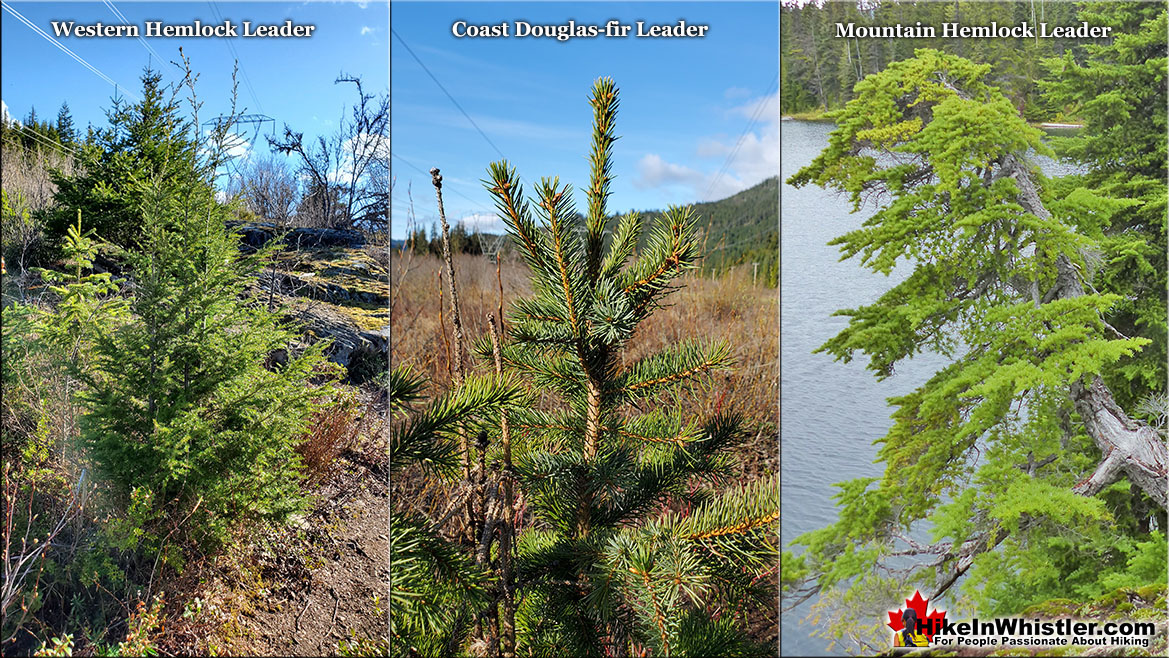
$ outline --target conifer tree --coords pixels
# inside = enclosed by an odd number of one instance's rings
[[[636,212],[615,219],[608,214],[618,90],[611,79],[599,79],[591,92],[594,123],[586,213],[581,221],[575,213],[571,188],[554,178],[539,181],[533,203],[525,200],[518,173],[505,162],[492,163],[486,184],[530,273],[534,295],[514,302],[510,314],[510,341],[501,348],[505,369],[522,377],[533,392],[547,392],[561,401],[554,410],[520,408],[509,411],[517,481],[535,522],[518,535],[516,550],[516,654],[573,656],[628,655],[638,647],[648,647],[656,655],[755,655],[738,622],[752,606],[771,606],[775,596],[765,577],[777,559],[778,485],[773,481],[747,483],[719,493],[717,485],[729,462],[725,451],[740,437],[739,418],[732,412],[700,420],[677,405],[679,390],[699,388],[710,373],[732,366],[728,344],[688,341],[624,366],[621,354],[637,329],[699,257],[691,210],[674,207],[659,217],[639,253],[644,221]],[[490,344],[482,342],[478,353],[490,360]],[[717,620],[708,613],[717,605],[725,611]]]
[[[147,507],[169,522],[185,519],[184,527],[195,538],[215,543],[237,520],[260,517],[280,518],[299,507],[299,462],[294,445],[328,387],[309,384],[321,375],[322,342],[278,367],[265,368],[268,355],[296,341],[280,314],[249,298],[248,290],[268,253],[241,254],[238,236],[224,228],[230,210],[214,200],[214,156],[196,161],[200,146],[193,122],[177,121],[177,104],[160,100],[156,76],[146,76],[139,116],[149,117],[150,142],[109,141],[91,157],[116,171],[122,165],[158,159],[155,174],[127,181],[127,194],[141,200],[137,205],[118,206],[117,215],[106,215],[108,229],[137,227],[136,248],[125,252],[126,280],[121,286],[127,312],[112,322],[95,315],[86,322],[76,321],[69,299],[97,299],[91,288],[110,285],[109,278],[82,277],[81,271],[92,263],[92,255],[77,262],[77,279],[60,290],[63,303],[48,321],[84,337],[88,355],[70,366],[82,386],[78,397],[84,409],[80,438],[119,497]],[[78,202],[61,210],[82,218],[93,207],[96,182],[110,171],[87,171],[69,182],[61,203]],[[110,120],[125,121],[132,111],[118,106]],[[68,234],[67,246],[78,244],[77,229]],[[108,141],[118,131],[102,132]]]
[[[466,641],[475,615],[488,603],[490,577],[459,545],[443,537],[438,526],[416,512],[391,512],[391,563],[390,630],[394,645],[402,655],[447,655]],[[404,368],[394,368],[389,378],[391,412],[400,420],[391,435],[390,452],[391,478],[405,477],[408,468],[418,467],[429,474],[449,478],[458,473],[458,441],[459,427],[471,422],[485,423],[490,414],[525,399],[521,387],[500,378],[469,377],[451,391],[430,401],[425,408],[412,413],[412,407],[420,402],[424,381]]]
[[[1051,152],[998,88],[986,83],[991,67],[925,48],[856,85],[856,98],[833,116],[838,124],[822,154],[788,181],[796,186],[812,183],[847,194],[856,210],[875,199],[878,209],[861,227],[834,240],[845,257],[857,257],[866,268],[885,274],[903,260],[913,272],[870,305],[841,311],[850,325],[819,349],[847,362],[863,352],[877,378],[892,376],[898,364],[927,349],[949,360],[926,384],[892,400],[894,425],[879,442],[885,475],[840,484],[838,522],[796,540],[808,549],[800,556],[784,555],[784,579],[793,601],[840,586],[884,594],[837,596],[835,602],[870,601],[877,606],[916,586],[932,600],[963,579],[980,612],[1008,614],[1051,598],[1086,599],[1121,585],[1164,584],[1165,535],[1148,523],[1164,528],[1168,458],[1164,437],[1125,398],[1114,394],[1108,381],[1130,381],[1121,371],[1164,333],[1164,315],[1143,331],[1125,333],[1107,322],[1133,303],[1130,290],[1138,285],[1163,295],[1164,277],[1150,267],[1127,281],[1101,275],[1100,253],[1116,252],[1110,241],[1128,240],[1130,253],[1149,253],[1152,232],[1115,237],[1110,229],[1143,203],[1131,190],[1097,175],[1061,181],[1044,179],[1030,157]],[[933,522],[933,545],[907,533],[922,518]],[[1145,154],[1128,150],[1117,168],[1139,167]],[[918,557],[910,567],[891,568],[889,555]],[[1164,245],[1163,188],[1157,230]]]
[[[1057,152],[1081,164],[1087,170],[1083,176],[1068,180],[1067,185],[1082,185],[1113,197],[1132,199],[1138,203],[1117,212],[1100,238],[1101,261],[1093,285],[1122,294],[1106,320],[1122,334],[1144,336],[1152,340],[1139,354],[1126,358],[1114,372],[1106,374],[1106,380],[1122,405],[1129,406],[1156,393],[1163,394],[1166,381],[1166,235],[1165,224],[1167,188],[1166,121],[1166,22],[1168,14],[1163,3],[1090,3],[1078,17],[1092,25],[1108,26],[1125,37],[1086,46],[1089,55],[1082,64],[1070,55],[1045,62],[1051,79],[1043,84],[1051,103],[1076,108],[1086,127],[1072,136],[1053,140]]]
[[[46,234],[51,243],[57,243],[75,220],[76,209],[82,209],[85,224],[105,241],[124,248],[135,247],[144,234],[142,208],[148,204],[150,190],[157,180],[169,184],[176,177],[184,176],[195,168],[195,141],[171,139],[173,135],[195,131],[181,116],[179,102],[162,84],[161,74],[147,68],[142,75],[142,101],[130,105],[119,97],[107,114],[110,127],[96,130],[78,152],[78,175],[66,176],[56,172],[52,178],[57,187],[55,198],[60,210],[51,214],[46,223]]]
[[[58,113],[55,128],[62,144],[71,147],[76,143],[76,137],[77,137],[69,107],[67,101],[64,101]]]

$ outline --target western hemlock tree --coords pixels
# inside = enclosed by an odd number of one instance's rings
[[[1149,269],[1124,279],[1101,274],[1116,263],[1115,240],[1128,240],[1130,252],[1147,253],[1154,231],[1117,237],[1112,229],[1148,200],[1095,174],[1064,182],[1046,180],[1029,160],[1031,153],[1051,153],[1002,92],[985,82],[990,67],[931,50],[918,50],[915,58],[895,63],[857,84],[856,99],[834,114],[837,125],[824,152],[788,182],[797,186],[813,183],[849,194],[855,210],[875,199],[878,209],[860,228],[835,239],[843,254],[882,274],[904,260],[913,272],[871,305],[840,311],[850,325],[820,348],[846,362],[862,351],[878,378],[890,376],[899,362],[927,349],[951,362],[911,394],[892,399],[894,425],[880,442],[885,475],[840,484],[838,523],[798,538],[806,553],[784,556],[784,582],[795,601],[848,584],[850,594],[831,600],[866,601],[876,609],[917,586],[933,600],[962,578],[980,612],[1013,613],[1050,598],[1092,598],[1118,585],[1164,583],[1167,451],[1164,436],[1110,390],[1109,381],[1136,381],[1123,373],[1158,336],[1163,342],[1165,318],[1119,330],[1106,321],[1134,306],[1133,289],[1164,291],[1164,275]],[[921,519],[931,520],[934,544],[924,544],[907,533]],[[892,554],[917,556],[908,569],[886,561]],[[1161,180],[1159,231],[1164,245],[1164,192]],[[1128,153],[1137,166],[1145,154]]]
[[[154,76],[146,76],[141,115],[153,117],[142,129],[151,131],[149,141],[110,141],[102,153],[91,153],[93,163],[103,163],[101,171],[89,170],[67,185],[62,201],[123,166],[157,159],[161,171],[125,182],[138,205],[123,205],[125,199],[110,202],[119,209],[104,226],[116,231],[135,227],[137,248],[125,253],[127,314],[116,322],[79,323],[58,312],[59,320],[85,335],[89,358],[74,364],[82,407],[81,436],[101,471],[125,499],[152,500],[170,522],[189,518],[185,525],[197,539],[222,540],[233,521],[258,517],[279,517],[299,507],[299,460],[294,445],[329,386],[312,386],[324,346],[320,342],[281,366],[265,368],[268,355],[293,344],[296,336],[248,292],[267,253],[240,254],[239,236],[224,229],[230,210],[214,199],[214,161],[195,161],[199,147],[194,124],[175,120],[175,105],[161,103]],[[80,276],[83,263],[78,262],[78,281],[62,291],[62,299],[69,301],[79,285],[95,285]],[[61,210],[83,216],[92,199],[82,194],[78,205]],[[123,121],[130,111],[118,108],[110,121]]]
[[[656,655],[755,655],[738,622],[753,606],[771,606],[775,595],[766,578],[777,559],[778,485],[772,480],[745,484],[717,494],[716,485],[730,462],[725,452],[740,437],[739,420],[732,412],[708,419],[695,419],[677,404],[679,390],[699,386],[708,374],[732,365],[726,343],[687,342],[624,366],[620,354],[637,329],[699,256],[691,211],[674,207],[659,217],[640,253],[634,254],[645,227],[636,212],[616,219],[607,213],[619,92],[611,79],[599,79],[591,92],[594,122],[586,214],[581,221],[575,213],[571,188],[555,179],[541,179],[531,204],[524,197],[517,172],[505,162],[492,163],[486,184],[530,273],[534,294],[511,305],[510,342],[502,348],[502,363],[536,391],[546,391],[562,401],[555,410],[514,409],[510,413],[517,479],[535,521],[517,539],[517,654],[597,656],[629,654],[636,646],[650,647]],[[717,605],[725,612],[715,620],[708,612]],[[490,346],[483,342],[479,354],[490,359]]]
[[[46,233],[52,243],[59,241],[76,219],[76,210],[81,208],[85,225],[106,241],[125,248],[135,247],[143,234],[143,211],[154,183],[185,175],[196,167],[195,141],[171,139],[177,133],[198,130],[180,117],[178,101],[161,85],[161,75],[148,69],[142,75],[142,101],[131,105],[118,98],[107,114],[110,127],[96,130],[78,150],[76,175],[68,176],[57,173],[52,176],[57,188],[55,197],[60,210],[50,213],[46,223]]]
[[[62,144],[71,147],[76,143],[77,136],[73,121],[67,101],[63,102],[58,114],[55,127],[59,138]]]

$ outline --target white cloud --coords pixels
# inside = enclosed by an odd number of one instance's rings
[[[645,155],[638,163],[639,176],[634,182],[638,187],[645,188],[668,186],[680,186],[690,189],[691,198],[700,201],[716,200],[732,195],[779,173],[778,129],[779,119],[778,94],[755,98],[731,107],[726,111],[729,116],[740,117],[748,123],[746,131],[735,136],[727,135],[709,136],[702,139],[695,145],[694,155],[710,162],[709,170],[704,166],[702,170],[664,160],[660,155],[653,153]],[[735,87],[726,91],[727,97],[743,95]]]
[[[455,224],[462,223],[469,232],[477,232],[485,233],[502,234],[506,232],[505,225],[498,215],[486,213],[471,213],[464,216],[457,220]]]
[[[724,198],[747,187],[743,180],[730,171],[723,172],[719,177],[718,172],[704,173],[690,167],[665,161],[660,155],[652,153],[644,156],[638,163],[638,176],[634,181],[635,186],[643,189],[647,188],[677,186],[689,188],[691,198],[699,201],[714,200]]]
[[[374,28],[367,26],[363,26],[360,32],[361,36],[375,32]]]
[[[250,158],[252,149],[252,145],[245,135],[241,133],[226,133],[223,137],[223,147],[225,155],[230,158],[244,161]],[[214,131],[208,128],[205,133],[208,137],[212,136]]]
[[[779,100],[778,93],[757,98],[731,109],[731,113],[750,119],[755,119],[765,125],[777,123],[779,119]]]
[[[642,188],[650,188],[678,184],[694,186],[700,183],[704,176],[701,172],[685,166],[666,162],[661,156],[655,153],[651,153],[642,157],[638,164],[638,178],[634,180],[635,186]]]
[[[9,112],[8,107],[1,99],[0,102],[0,118],[3,118],[5,120],[10,120],[11,116]]]
[[[246,160],[250,157],[252,146],[248,139],[243,135],[239,133],[231,133],[225,137],[225,146],[230,157]]]
[[[751,92],[749,89],[741,87],[733,86],[725,90],[724,95],[725,99],[733,99],[742,98],[750,96]]]

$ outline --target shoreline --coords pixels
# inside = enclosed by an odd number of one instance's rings
[[[781,114],[780,121],[800,121],[823,122],[833,121],[830,117],[826,116],[829,111],[815,110],[810,111],[786,114]],[[1084,128],[1084,123],[1046,122],[1027,122],[1032,126],[1044,129],[1074,129],[1076,130]]]

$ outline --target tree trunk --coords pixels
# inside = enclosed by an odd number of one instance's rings
[[[1166,476],[1169,471],[1169,452],[1164,441],[1155,429],[1128,416],[1115,402],[1113,396],[1100,377],[1096,376],[1089,383],[1075,382],[1070,391],[1077,411],[1083,420],[1089,434],[1103,454],[1103,459],[1093,474],[1075,485],[1074,491],[1087,496],[1095,495],[1106,486],[1124,476],[1143,491],[1163,509],[1169,509],[1169,491]]]
[[[1070,388],[1070,395],[1088,433],[1102,453],[1102,460],[1093,474],[1075,486],[1074,491],[1087,496],[1094,495],[1124,474],[1164,509],[1169,509],[1169,493],[1167,489],[1169,470],[1169,451],[1164,440],[1154,428],[1129,416],[1115,401],[1114,395],[1099,376],[1094,376],[1088,384],[1078,380]],[[1002,175],[1014,178],[1019,189],[1019,200],[1024,209],[1042,219],[1048,219],[1052,216],[1043,204],[1036,185],[1027,166],[1013,154],[1004,158]],[[1079,297],[1085,295],[1081,275],[1067,257],[1060,255],[1056,260],[1057,275],[1055,284],[1043,295],[1042,302]]]

